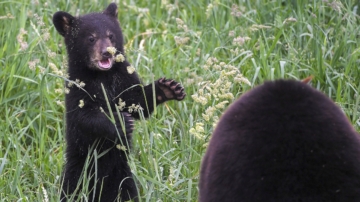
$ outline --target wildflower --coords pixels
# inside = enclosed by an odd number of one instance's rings
[[[202,67],[206,70],[214,64],[218,62],[217,58],[213,57],[209,57],[206,61],[205,65]]]
[[[26,50],[29,46],[27,42],[21,42],[20,45],[20,51],[22,51]]]
[[[51,51],[48,51],[48,57],[53,58],[56,56],[56,53]]]
[[[173,184],[173,180],[175,179],[175,170],[173,166],[170,166],[169,173],[169,177],[168,177],[170,184]]]
[[[132,66],[127,66],[127,71],[129,74],[133,74],[135,72],[135,68]]]
[[[115,55],[116,52],[116,48],[114,47],[107,47],[107,49],[106,49],[111,55]]]
[[[179,19],[181,18],[177,18],[175,19],[178,26],[180,25],[180,26],[184,24],[183,20]]]
[[[209,121],[211,117],[210,115],[206,114],[202,114],[203,119],[207,121]]]
[[[209,121],[211,117],[212,117],[215,112],[216,108],[211,106],[210,106],[205,110],[205,114],[202,114],[203,118],[207,121]]]
[[[179,18],[176,18],[176,21],[178,29],[182,29],[185,31],[183,32],[188,32],[188,28],[187,25],[185,25],[184,21]]]
[[[228,72],[224,71],[221,71],[221,74],[227,76],[231,76],[236,74],[238,72],[235,70],[231,70],[233,71],[226,71]]]
[[[203,148],[207,148],[209,144],[209,142],[204,143],[203,146],[202,144]]]
[[[22,29],[21,27],[19,35],[22,36],[27,34],[27,33],[26,29],[25,31],[23,27]]]
[[[272,26],[263,25],[253,24],[250,28],[251,31],[255,31],[261,29],[270,29],[271,27]]]
[[[201,52],[201,49],[199,47],[196,51],[196,55],[199,56],[200,56]]]
[[[235,4],[233,4],[231,10],[231,15],[236,16],[234,17],[239,17],[243,14],[242,13],[239,9],[239,7]]]
[[[55,88],[55,93],[60,94],[64,93],[63,92],[63,89],[59,88],[57,88],[56,90]]]
[[[61,76],[63,76],[64,73],[60,70],[57,68],[55,64],[50,62],[48,65],[54,74]]]
[[[201,37],[202,33],[201,31],[196,31],[195,34],[196,37],[199,38]]]
[[[44,73],[45,72],[45,68],[40,66],[38,66],[38,68],[40,72],[40,73]]]
[[[20,51],[23,51],[27,49],[28,47],[27,41],[26,43],[24,40],[24,35],[28,34],[27,33],[27,31],[22,28],[21,28],[18,35],[17,36],[17,40],[20,45]]]
[[[84,104],[84,100],[79,100],[79,105],[77,105],[81,108],[83,108]]]
[[[226,99],[234,99],[234,95],[231,93],[227,93],[219,95],[219,98]]]
[[[201,96],[198,95],[198,94],[194,94],[191,96],[194,101],[199,103],[203,105],[206,105],[208,101],[205,97]]]
[[[239,74],[235,76],[234,81],[238,82],[239,83],[244,83],[250,86],[251,86],[251,85],[250,81],[241,74]]]
[[[341,2],[337,1],[332,1],[334,2],[328,3],[328,7],[329,6],[335,11],[339,13],[341,12],[341,8],[342,6]]]
[[[169,5],[168,0],[161,0],[161,8],[164,6],[168,5],[168,3]]]
[[[139,105],[132,104],[132,105],[128,107],[128,112],[131,113],[133,112],[137,112],[144,109]]]
[[[239,37],[241,36],[234,38],[233,41],[233,45],[237,45],[240,46],[244,44],[245,42],[246,41],[250,39],[249,37]]]
[[[82,80],[79,84],[79,86],[83,88],[84,86],[85,88],[85,84]]]
[[[117,106],[120,111],[124,111],[123,110],[126,106],[126,102],[124,101],[120,98],[119,101],[118,106]]]
[[[149,8],[138,8],[138,12],[141,13],[148,13],[149,12]]]
[[[41,27],[41,26],[45,26],[45,23],[41,20],[36,23]]]
[[[65,94],[69,94],[70,93],[70,89],[69,88],[65,88],[64,90]]]
[[[230,37],[234,37],[235,35],[235,31],[233,29],[231,32],[230,30],[228,36]]]
[[[201,134],[197,132],[196,131],[194,128],[191,128],[189,131],[190,134],[194,135],[197,139],[202,140],[204,139],[204,135]]]
[[[34,59],[36,60],[30,61],[28,63],[30,71],[31,70],[35,70],[37,62],[38,63],[39,63],[39,59]]]
[[[53,72],[59,71],[58,70],[58,69],[55,64],[50,62],[49,65],[49,66]]]
[[[33,16],[36,20],[37,25],[40,27],[45,25],[45,24],[42,19],[39,15],[35,13]]]
[[[166,10],[168,11],[168,15],[169,14],[176,9],[176,6],[173,4],[168,4],[167,6],[166,4]]]
[[[204,140],[205,137],[204,132],[205,132],[204,128],[204,124],[202,123],[197,123],[196,122],[195,127],[191,128],[189,131],[190,134],[194,135],[197,139],[202,140]]]
[[[48,31],[44,33],[43,36],[42,36],[44,41],[48,41],[50,38],[50,33]]]
[[[205,129],[204,131],[204,124],[202,123],[196,123],[196,128],[195,126],[196,131],[200,133],[204,133]]]
[[[159,139],[163,138],[161,137],[163,136],[159,133],[154,133],[153,136]]]
[[[260,29],[268,29],[273,28],[271,26],[263,25],[258,25],[256,26]]]
[[[139,44],[139,49],[140,51],[144,51],[145,47],[145,39],[142,39]],[[152,33],[151,31],[147,31],[147,32]]]
[[[60,101],[61,100],[56,100],[56,104],[60,106],[64,106],[64,102]]]
[[[213,64],[213,69],[216,70],[221,70],[221,66],[217,64],[215,64],[214,66]]]
[[[74,84],[79,88],[81,88],[85,87],[86,83],[82,81],[79,79],[75,79],[75,83],[74,82],[70,82],[68,83],[68,87],[72,87]]]
[[[206,15],[208,19],[212,13],[212,11],[214,7],[214,5],[210,3],[210,5],[209,3],[206,9]]]
[[[116,148],[122,151],[127,151],[127,150],[126,146],[118,144],[117,143]]]
[[[217,125],[219,121],[219,117],[218,116],[214,116],[213,118],[213,122],[212,127],[215,128],[216,128]]]
[[[44,197],[44,198],[43,202],[48,202],[49,200],[49,198],[46,190],[42,184],[41,186],[42,190]]]
[[[176,45],[183,45],[189,42],[190,38],[188,37],[183,37],[175,36],[174,38]]]
[[[125,61],[125,59],[124,55],[123,55],[120,53],[115,56],[115,61],[117,62],[121,62]]]
[[[0,16],[0,20],[3,19],[14,19],[15,17],[10,13],[8,13],[8,14],[4,16]]]
[[[226,104],[230,103],[228,102],[230,101],[223,101],[221,102],[216,105],[215,104],[215,108],[220,109],[224,109]]]
[[[297,22],[297,19],[292,17],[288,18],[283,21],[283,24],[288,24],[293,22]]]
[[[234,48],[236,49],[230,49],[230,52],[233,54],[238,55],[239,53],[240,52],[238,47]]]

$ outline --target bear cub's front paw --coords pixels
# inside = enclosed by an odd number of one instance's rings
[[[120,115],[121,117],[122,115],[122,120],[120,120],[118,114],[114,114],[116,118],[116,124],[120,133],[124,133],[123,129],[122,128],[122,123],[119,121],[123,121],[123,124],[125,128],[125,132],[126,136],[131,136],[133,132],[134,128],[134,120],[130,113],[125,112],[121,112]]]
[[[161,89],[162,93],[162,95],[158,95],[157,97],[158,101],[162,101],[163,102],[168,100],[172,100],[174,99],[179,101],[184,99],[186,95],[186,94],[184,91],[184,89],[181,84],[171,79],[161,78],[156,82],[156,83],[159,88]]]

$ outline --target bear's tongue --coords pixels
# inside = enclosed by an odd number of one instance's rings
[[[111,62],[110,58],[105,59],[101,60],[98,62],[99,67],[103,68],[104,69],[109,69],[111,66]]]

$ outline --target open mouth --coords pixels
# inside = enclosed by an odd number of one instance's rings
[[[112,66],[112,60],[111,58],[108,58],[104,59],[98,61],[98,66],[100,69],[107,70],[111,68]]]

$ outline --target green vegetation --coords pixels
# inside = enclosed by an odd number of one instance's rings
[[[343,0],[305,0],[279,1],[273,0],[235,1],[205,0],[201,1],[179,0],[175,1],[165,0],[121,0],[119,4],[119,19],[124,33],[128,59],[146,83],[163,76],[179,80],[186,87],[187,98],[181,102],[170,102],[158,108],[150,119],[137,121],[130,164],[138,183],[142,201],[197,201],[198,192],[197,188],[201,159],[214,126],[223,111],[232,101],[251,88],[268,80],[283,78],[300,79],[313,75],[312,85],[325,93],[340,105],[355,127],[359,131],[360,49],[360,30],[359,21],[360,5],[357,1]],[[56,31],[51,23],[52,15],[58,10],[81,14],[102,10],[111,2],[79,1],[32,0],[0,1],[0,201],[58,201],[60,181],[65,146],[64,137],[64,94],[63,79],[58,76],[64,74],[66,67],[66,52],[62,37]]]

